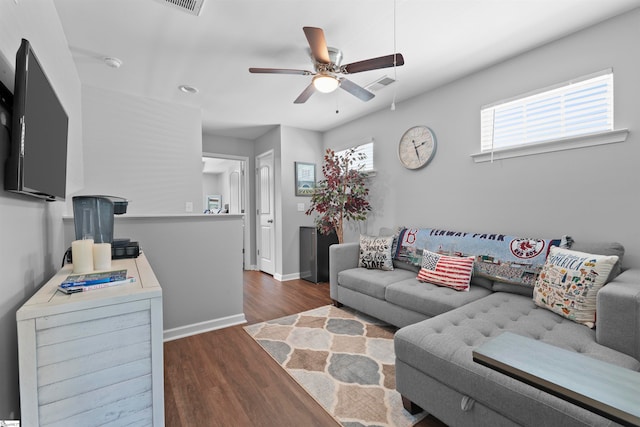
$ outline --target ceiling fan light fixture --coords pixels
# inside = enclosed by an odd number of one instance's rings
[[[324,93],[330,93],[334,91],[338,88],[340,81],[335,77],[330,75],[324,74],[319,74],[314,76],[312,81],[314,86],[317,91]]]

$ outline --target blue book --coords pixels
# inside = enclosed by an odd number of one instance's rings
[[[77,286],[88,286],[105,283],[120,281],[127,279],[127,269],[117,270],[93,273],[69,275],[59,286],[62,288]]]

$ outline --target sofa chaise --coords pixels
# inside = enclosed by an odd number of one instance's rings
[[[344,243],[330,246],[330,295],[336,305],[345,305],[399,327],[394,339],[396,354],[396,388],[402,396],[405,408],[410,411],[423,409],[450,426],[605,426],[618,424],[600,415],[474,362],[471,352],[489,340],[507,331],[592,357],[636,372],[640,370],[640,270],[621,271],[624,248],[617,243],[585,245],[575,241],[570,250],[619,258],[608,277],[609,282],[597,292],[597,315],[594,329],[541,306],[535,300],[533,286],[517,285],[473,273],[468,290],[460,291],[416,279],[419,269],[398,260],[397,234],[393,250],[393,269],[362,268],[361,243]],[[459,242],[455,250],[465,246]],[[489,257],[495,265],[500,264]]]

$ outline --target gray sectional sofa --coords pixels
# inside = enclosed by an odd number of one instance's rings
[[[462,292],[418,281],[416,270],[397,262],[395,270],[388,271],[358,268],[359,243],[345,243],[330,246],[330,294],[336,305],[345,305],[399,327],[395,337],[396,363],[396,387],[402,396],[407,411],[422,408],[450,426],[605,426],[618,424],[597,414],[472,361],[472,350],[503,332],[508,331],[608,362],[635,371],[640,371],[640,270],[625,270],[598,292],[596,329],[591,329],[535,305],[532,300],[532,291],[479,277],[473,277],[469,292]],[[619,244],[581,245],[577,241],[571,249],[597,254],[622,256],[624,250]]]

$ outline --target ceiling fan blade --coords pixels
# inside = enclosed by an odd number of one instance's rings
[[[394,66],[394,56],[396,61],[396,66],[400,66],[404,65],[404,60],[402,54],[398,53],[389,55],[356,62],[345,65],[341,67],[343,72],[350,74],[371,70],[385,68]]]
[[[345,78],[340,78],[340,87],[351,94],[363,101],[368,101],[375,97],[373,93]]]
[[[315,93],[315,88],[312,82],[309,86],[307,86],[294,102],[295,104],[299,104],[304,103]]]
[[[323,30],[321,28],[311,27],[302,27],[308,42],[311,49],[312,55],[316,61],[320,63],[327,64],[331,62]]]
[[[268,68],[252,68],[248,68],[250,73],[256,73],[279,74],[286,74],[305,75],[309,75],[313,74],[313,72],[305,70],[290,69]]]

